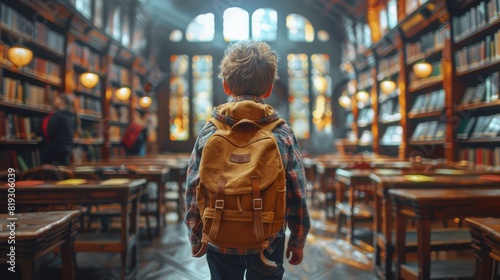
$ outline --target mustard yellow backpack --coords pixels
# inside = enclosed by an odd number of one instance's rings
[[[203,150],[200,165],[200,181],[196,191],[197,200],[203,224],[202,249],[194,256],[198,257],[205,254],[207,247],[207,242],[223,248],[242,249],[258,249],[262,251],[269,246],[268,240],[283,228],[285,219],[286,203],[286,182],[285,173],[277,142],[271,130],[285,121],[281,119],[260,125],[248,119],[243,119],[231,126],[215,119],[209,120],[217,127],[217,131],[209,138]]]

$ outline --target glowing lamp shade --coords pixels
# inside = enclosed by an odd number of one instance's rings
[[[433,68],[431,64],[427,62],[423,61],[422,61],[413,65],[413,70],[415,74],[418,78],[426,78],[430,76],[432,72]]]
[[[85,72],[80,75],[80,81],[83,86],[87,88],[93,88],[97,85],[99,81],[99,77],[97,74],[89,72]]]
[[[33,57],[33,52],[29,49],[25,47],[21,46],[12,46],[8,51],[8,57],[11,62],[15,65],[19,67],[22,67],[30,63]]]
[[[356,93],[356,99],[360,102],[365,103],[369,100],[369,96],[370,97],[368,92],[364,90],[361,90]]]
[[[122,87],[118,89],[117,89],[115,93],[115,96],[120,100],[124,101],[128,100],[131,94],[131,92],[130,88],[126,87]]]
[[[342,107],[347,109],[351,107],[351,98],[346,94],[342,94],[339,99],[339,103]]]
[[[391,80],[386,78],[387,79],[382,80],[380,84],[380,88],[383,93],[385,94],[389,94],[393,92],[396,88],[396,84],[395,82]]]
[[[147,108],[151,105],[152,101],[152,99],[151,98],[147,96],[144,96],[139,99],[139,105],[143,108]]]

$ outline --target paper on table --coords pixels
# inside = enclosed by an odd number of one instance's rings
[[[495,182],[500,181],[500,175],[496,175],[490,174],[492,175],[481,175],[480,174],[479,179],[484,180],[495,181],[497,181]]]
[[[465,173],[461,170],[455,169],[437,169],[436,168],[435,173],[439,174],[452,175],[464,174],[462,173]]]
[[[113,179],[108,179],[101,182],[99,183],[102,185],[119,185],[124,184],[130,182],[130,179],[126,178],[111,178]]]
[[[80,185],[85,183],[88,181],[85,179],[69,179],[65,180],[62,180],[55,183],[57,185]]]
[[[420,175],[404,175],[405,180],[416,182],[428,182],[435,181],[435,178],[429,177],[430,176]]]

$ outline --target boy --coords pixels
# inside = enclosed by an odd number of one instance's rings
[[[269,122],[278,119],[278,114],[271,106],[263,104],[263,99],[268,98],[271,94],[277,74],[278,55],[267,43],[248,40],[232,44],[226,50],[220,65],[221,72],[219,76],[222,80],[225,93],[232,97],[232,101],[221,105],[214,109],[213,117],[228,124],[234,124],[239,120],[244,118],[252,120],[257,123]],[[277,141],[286,175],[287,195],[286,222],[291,232],[286,252],[286,256],[290,264],[297,265],[301,263],[303,255],[303,249],[310,226],[310,222],[306,202],[306,179],[298,143],[290,127],[286,124],[280,124],[272,131]],[[282,279],[284,271],[283,262],[285,236],[284,227],[269,243],[269,247],[264,251],[264,255],[267,260],[261,260],[260,251],[222,248],[209,244],[207,255],[207,259],[212,279],[243,279],[246,270],[246,279]],[[186,201],[188,205],[185,221],[189,234],[193,256],[200,251],[203,224],[201,220],[196,198],[196,189],[200,180],[199,174],[200,160],[205,143],[217,129],[212,123],[208,122],[201,131],[193,149],[187,173],[187,182]],[[275,262],[276,266],[264,264],[263,261]]]

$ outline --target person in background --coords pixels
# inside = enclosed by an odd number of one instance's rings
[[[221,72],[219,76],[222,80],[224,91],[232,100],[215,108],[213,113],[213,117],[230,124],[234,124],[244,117],[260,123],[270,122],[279,118],[278,112],[269,105],[264,104],[263,100],[271,95],[274,83],[277,76],[278,55],[267,43],[248,40],[232,44],[226,50],[225,55],[221,62],[220,68]],[[286,224],[291,231],[286,250],[286,257],[292,265],[299,265],[303,258],[303,250],[310,227],[310,218],[308,212],[306,200],[306,179],[299,145],[294,133],[288,124],[284,123],[279,125],[272,131],[277,141],[286,175],[286,189],[287,193],[286,214]],[[270,266],[264,263],[255,250],[230,249],[221,248],[210,243],[206,256],[212,279],[242,279],[246,273],[246,279],[282,279],[284,273],[283,262],[285,251],[285,232],[284,227],[270,242],[267,259],[276,263],[277,266]],[[216,127],[209,121],[201,130],[193,148],[187,172],[187,181],[186,200],[188,208],[185,219],[193,256],[200,252],[203,226],[196,197],[196,189],[200,180],[200,162],[205,143],[215,133]],[[240,108],[244,106],[249,106],[249,108]]]
[[[145,113],[142,117],[139,112],[135,112],[134,114],[133,112],[133,122],[142,127],[143,128],[132,148],[129,149],[124,146],[124,149],[127,156],[145,156],[147,151],[148,128],[148,119],[149,121],[148,113]]]
[[[73,140],[77,126],[77,117],[74,108],[74,99],[72,95],[61,93],[53,99],[53,106],[56,111],[52,113],[43,120],[42,126],[42,130],[45,141],[45,148],[43,154],[43,163],[48,164],[69,166],[73,147]]]

